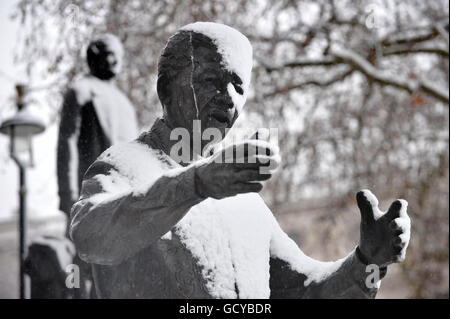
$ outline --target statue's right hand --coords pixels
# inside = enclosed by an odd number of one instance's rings
[[[239,194],[253,192],[259,192],[263,187],[261,182],[270,179],[273,172],[279,164],[280,161],[277,149],[265,141],[250,140],[245,142],[231,145],[218,151],[208,158],[201,164],[196,167],[195,178],[196,191],[198,195],[204,198],[211,197],[215,199],[220,199],[233,196]]]

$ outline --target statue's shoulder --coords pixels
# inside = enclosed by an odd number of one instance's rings
[[[162,175],[167,169],[167,165],[161,160],[159,151],[151,148],[147,144],[143,143],[138,140],[116,143],[101,154],[94,164],[96,163],[110,170],[113,169],[130,180],[132,185],[138,186]]]
[[[93,99],[93,95],[96,88],[101,85],[100,80],[92,76],[88,75],[84,75],[72,81],[74,82],[69,86],[69,91],[73,91],[76,97],[78,104],[82,106]]]
[[[137,166],[138,163],[147,161],[150,158],[156,157],[156,152],[151,148],[147,145],[137,140],[126,142],[120,142],[116,143],[103,152],[98,158],[98,160],[117,166],[119,168],[126,168],[129,166]]]

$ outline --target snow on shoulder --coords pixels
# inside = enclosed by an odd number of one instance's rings
[[[103,131],[110,140],[112,144],[119,142],[129,141],[135,138],[139,131],[135,111],[133,106],[127,96],[120,91],[112,80],[108,81],[99,79],[90,75],[86,75],[74,82],[71,87],[75,92],[77,102],[80,106],[84,106],[87,102],[92,101],[94,107]]]
[[[181,28],[180,31],[191,31],[203,34],[212,40],[217,47],[224,60],[224,66],[229,70],[236,73],[240,77],[243,82],[242,86],[245,92],[247,92],[250,83],[252,66],[253,64],[252,47],[247,37],[235,29],[226,25],[212,22],[197,22],[195,23],[189,24]]]

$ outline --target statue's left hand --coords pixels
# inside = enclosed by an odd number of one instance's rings
[[[407,211],[408,203],[404,200],[397,200],[393,202],[386,213],[381,212],[378,207],[378,199],[368,190],[364,190],[357,193],[357,203],[361,213],[360,238],[360,242],[359,249],[369,264],[375,264],[381,267],[384,267],[392,263],[401,262],[405,259],[406,251],[410,237],[410,227],[411,223]]]

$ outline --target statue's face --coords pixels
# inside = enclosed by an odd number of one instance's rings
[[[98,40],[92,43],[91,43],[88,49],[88,64],[92,75],[103,80],[108,80],[112,78],[117,75],[118,69],[118,65],[121,63],[120,58],[104,41]]]
[[[193,120],[200,120],[202,133],[206,128],[217,128],[221,133],[221,137],[225,136],[227,128],[231,128],[239,115],[230,94],[236,94],[243,95],[242,80],[234,73],[224,68],[222,64],[222,56],[217,52],[217,48],[208,37],[197,33],[193,33],[191,44],[186,48],[189,61],[176,74],[168,84],[168,88],[165,90],[170,97],[169,105],[165,105],[165,116],[174,127],[185,127],[192,135],[193,129]],[[202,147],[209,142],[202,140]]]

